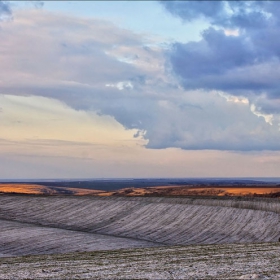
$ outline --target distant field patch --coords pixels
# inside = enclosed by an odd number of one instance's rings
[[[57,195],[61,194],[76,195],[94,195],[103,193],[103,191],[98,190],[86,189],[78,188],[56,187],[51,187],[42,185],[34,184],[24,184],[22,183],[18,184],[13,183],[9,184],[0,184],[0,193],[10,193],[23,194],[44,195]]]
[[[47,187],[41,185],[25,184],[0,184],[0,192],[5,193],[13,193],[32,194],[54,194],[57,193],[53,190]]]
[[[110,193],[105,193],[108,195],[131,196],[271,196],[275,197],[280,196],[280,187],[274,186],[270,187],[266,186],[237,186],[239,187],[231,186],[225,186],[218,187],[212,186],[208,187],[202,186],[196,186],[194,187],[190,186],[186,186],[178,185],[176,186],[161,186],[142,188],[126,188]]]
[[[271,187],[273,188],[266,187],[260,188],[262,187],[255,188],[257,187],[241,187],[243,188],[237,187],[214,187],[210,188],[190,188],[187,192],[187,193],[197,195],[201,195],[201,194],[205,195],[232,196],[239,196],[258,195],[271,194],[275,193],[280,192],[280,188]]]

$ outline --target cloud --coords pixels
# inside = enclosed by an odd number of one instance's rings
[[[264,9],[271,11],[275,11],[274,7],[267,1],[212,1],[214,2],[206,1],[178,1],[175,0],[171,1],[159,1],[168,11],[174,15],[179,17],[185,21],[189,22],[198,18],[203,18],[211,23],[211,24],[216,25],[230,27],[241,27],[249,28],[247,27],[255,28],[263,26],[264,23],[268,23],[270,21],[266,14]]]
[[[210,92],[196,91],[194,92],[185,92],[183,96],[172,101],[168,101],[160,103],[160,108],[157,112],[157,117],[168,121],[157,122],[157,126],[150,127],[145,136],[149,140],[148,147],[155,148],[165,148],[171,146],[186,149],[199,150],[203,149],[226,150],[263,150],[267,149],[274,150],[278,150],[279,132],[277,125],[270,126],[263,117],[256,117],[250,110],[250,104],[242,101],[238,102],[231,99],[226,100],[219,92]]]
[[[258,103],[258,107],[261,112],[268,114],[280,114],[280,107],[272,106],[280,100],[279,74],[280,62],[280,41],[279,31],[280,23],[279,19],[280,11],[280,2],[260,1],[220,1],[212,2],[196,1],[162,1],[162,5],[170,12],[186,21],[194,20],[199,17],[203,17],[209,22],[210,27],[203,31],[201,40],[197,42],[179,43],[174,43],[168,55],[172,71],[180,80],[185,89],[220,90],[232,95],[248,97],[252,104]]]
[[[0,20],[2,16],[10,16],[12,13],[9,3],[6,1],[0,1]]]
[[[164,149],[170,147],[192,150],[206,149],[242,151],[255,150],[280,150],[279,128],[274,115],[270,122],[266,120],[261,105],[256,106],[254,113],[251,109],[252,102],[247,92],[252,91],[257,102],[263,104],[261,97],[268,101],[267,95],[276,90],[276,81],[280,72],[274,71],[278,64],[276,59],[272,68],[271,61],[264,59],[256,61],[258,50],[245,40],[242,33],[238,36],[226,36],[222,31],[212,28],[205,31],[201,41],[184,44],[175,44],[169,53],[155,40],[118,27],[106,21],[91,19],[85,19],[50,13],[43,10],[15,11],[13,22],[2,22],[1,37],[5,44],[0,44],[0,64],[7,66],[1,70],[0,94],[42,96],[46,98],[59,100],[78,111],[95,112],[102,118],[110,115],[127,130],[133,130],[134,136],[144,138],[147,149]],[[257,92],[258,84],[262,84],[266,93]],[[180,76],[183,87],[177,82]],[[173,70],[169,72],[169,62]],[[264,52],[264,57],[271,57]],[[267,104],[267,114],[270,108]]]
[[[175,74],[179,75],[183,80],[184,87],[187,89],[193,89],[202,88],[210,90],[222,90],[237,95],[241,94],[246,95],[251,93],[258,94],[265,92],[271,96],[278,88],[279,72],[275,71],[280,65],[277,57],[268,55],[265,51],[259,50],[251,41],[246,39],[246,34],[238,36],[228,36],[221,30],[217,30],[210,28],[204,32],[202,41],[196,42],[192,42],[185,44],[175,43],[170,53],[170,61]]]
[[[215,1],[212,3],[209,1],[189,1],[185,2],[181,1],[160,1],[161,4],[170,12],[174,15],[179,17],[187,21],[191,21],[199,17],[214,18],[220,15],[220,14],[225,9],[223,1]]]

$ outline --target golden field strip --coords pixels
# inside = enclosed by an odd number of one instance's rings
[[[125,188],[114,191],[107,191],[91,189],[60,187],[52,187],[35,184],[24,184],[22,183],[18,184],[12,183],[14,184],[0,184],[0,193],[28,194],[49,195],[69,194],[70,195],[86,195],[109,196],[115,195],[120,196],[186,196],[190,195],[197,196],[244,196],[265,195],[280,194],[280,187],[272,186],[244,186],[240,187],[230,186],[221,186],[217,187],[213,186],[209,187],[201,186],[162,186],[139,188]]]
[[[103,193],[103,191],[97,190],[84,189],[74,188],[61,187],[51,188],[47,186],[34,184],[0,184],[0,193],[12,193],[21,194],[50,195],[55,195],[62,194],[65,192],[67,192],[72,195],[93,195]]]

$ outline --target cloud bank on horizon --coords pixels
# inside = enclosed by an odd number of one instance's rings
[[[94,112],[100,116],[111,116],[126,129],[135,131],[135,138],[144,138],[146,148],[154,149],[177,148],[188,150],[220,150],[243,151],[280,150],[280,100],[279,96],[280,44],[279,27],[280,3],[267,1],[162,1],[158,3],[169,13],[180,18],[187,24],[202,18],[207,22],[209,27],[203,31],[199,41],[179,42],[168,42],[148,34],[141,34],[121,27],[107,20],[81,17],[49,12],[43,9],[13,10],[12,20],[4,20],[0,22],[1,41],[6,43],[0,45],[0,62],[6,67],[1,70],[0,94],[5,95],[40,96],[59,100],[74,109],[89,112]],[[0,15],[12,15],[11,6],[6,2],[0,2]]]

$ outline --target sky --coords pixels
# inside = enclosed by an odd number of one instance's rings
[[[280,2],[273,1],[0,1],[0,179],[103,178],[215,177],[280,177]]]

